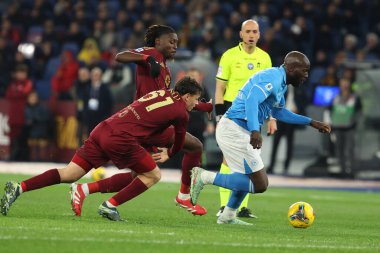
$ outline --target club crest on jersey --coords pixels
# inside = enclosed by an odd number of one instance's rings
[[[247,67],[250,71],[251,70],[254,68],[254,64],[250,63],[248,63]]]
[[[270,83],[266,84],[268,85],[265,85],[266,90],[270,91],[273,87],[274,86]]]

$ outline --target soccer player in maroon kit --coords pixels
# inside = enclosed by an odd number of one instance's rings
[[[3,215],[7,215],[12,204],[22,193],[46,187],[54,184],[75,182],[92,169],[104,165],[110,160],[120,169],[130,168],[132,172],[125,173],[130,179],[128,185],[102,185],[102,189],[119,192],[100,205],[98,212],[102,216],[111,220],[121,220],[116,207],[141,194],[160,180],[161,174],[156,162],[164,162],[181,150],[184,144],[187,126],[189,119],[189,113],[197,103],[203,88],[193,79],[186,77],[176,83],[174,90],[158,90],[149,93],[100,123],[91,133],[89,138],[85,142],[77,151],[71,161],[66,167],[59,169],[52,169],[22,182],[7,182],[4,195],[0,203],[0,210]],[[142,147],[141,143],[147,143],[157,135],[170,131],[168,126],[173,126],[175,135],[174,142],[170,149],[159,148],[160,152],[152,155]],[[103,184],[108,182],[104,180]]]
[[[171,74],[169,69],[166,64],[166,59],[173,59],[176,52],[178,40],[177,34],[171,27],[163,25],[152,25],[146,32],[145,37],[146,47],[129,50],[118,53],[116,57],[117,62],[128,63],[133,62],[137,64],[136,75],[136,94],[135,98],[137,99],[152,91],[160,89],[169,89],[171,82]],[[198,204],[194,206],[190,201],[190,172],[192,168],[200,165],[203,146],[201,142],[195,137],[186,132],[184,147],[182,148],[185,152],[182,162],[182,169],[181,186],[178,194],[175,199],[177,205],[184,208],[188,211],[195,215],[203,215],[207,213],[207,210]],[[107,192],[107,190],[97,186],[97,184],[104,185],[114,185],[120,187],[127,183],[131,180],[127,174],[120,173],[109,178],[103,179],[102,182],[96,182],[88,184],[72,184],[71,189],[71,197],[72,209],[77,216],[80,216],[84,199],[87,195],[98,192]],[[174,138],[173,128],[171,127],[166,131],[150,139],[148,143],[142,143],[149,151],[156,147],[167,147],[173,144]],[[194,109],[211,113],[212,109],[212,103],[205,103],[199,102]]]

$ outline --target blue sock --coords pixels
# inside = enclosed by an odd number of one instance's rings
[[[232,191],[228,202],[227,205],[229,207],[233,209],[238,209],[245,197],[248,193],[246,192],[236,191]]]
[[[217,174],[213,183],[213,185],[215,185],[228,189],[235,191],[247,192],[254,193],[254,186],[252,182],[247,175],[239,173],[223,174],[217,173]]]

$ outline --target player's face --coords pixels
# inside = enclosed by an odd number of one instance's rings
[[[176,52],[178,41],[178,37],[176,33],[171,33],[169,34],[165,34],[161,36],[160,37],[156,45],[158,50],[163,54],[166,59],[173,59]]]
[[[248,22],[244,24],[241,31],[240,32],[240,36],[244,44],[248,46],[256,46],[257,43],[260,37],[259,27],[258,24],[252,21],[248,21]]]
[[[185,96],[185,101],[187,110],[190,112],[198,103],[199,97],[200,99],[200,94],[193,95],[187,94]]]
[[[298,68],[295,68],[291,74],[286,78],[288,78],[287,82],[290,84],[291,84],[296,87],[298,87],[304,83],[307,80],[310,69],[310,65],[306,65],[306,66]]]

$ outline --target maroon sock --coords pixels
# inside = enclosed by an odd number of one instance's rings
[[[98,181],[96,182],[87,183],[88,191],[89,189],[89,194],[95,193],[100,191],[100,186]]]
[[[58,184],[62,181],[61,180],[59,173],[57,169],[51,169],[41,174],[21,182],[23,192],[30,191],[42,188],[48,186]]]
[[[122,173],[116,174],[111,177],[101,180],[97,182],[99,186],[99,192],[103,193],[107,193],[118,192],[124,188],[131,183],[133,179],[131,171],[127,173]]]
[[[191,177],[190,179],[192,167],[193,168],[194,167],[200,166],[201,157],[202,153],[201,152],[198,152],[194,153],[185,153],[183,157],[182,164],[182,168],[181,185],[180,192],[184,194],[188,194],[190,191]]]
[[[128,185],[119,192],[113,196],[108,200],[109,202],[116,206],[124,203],[130,200],[144,192],[149,188],[137,177]]]

